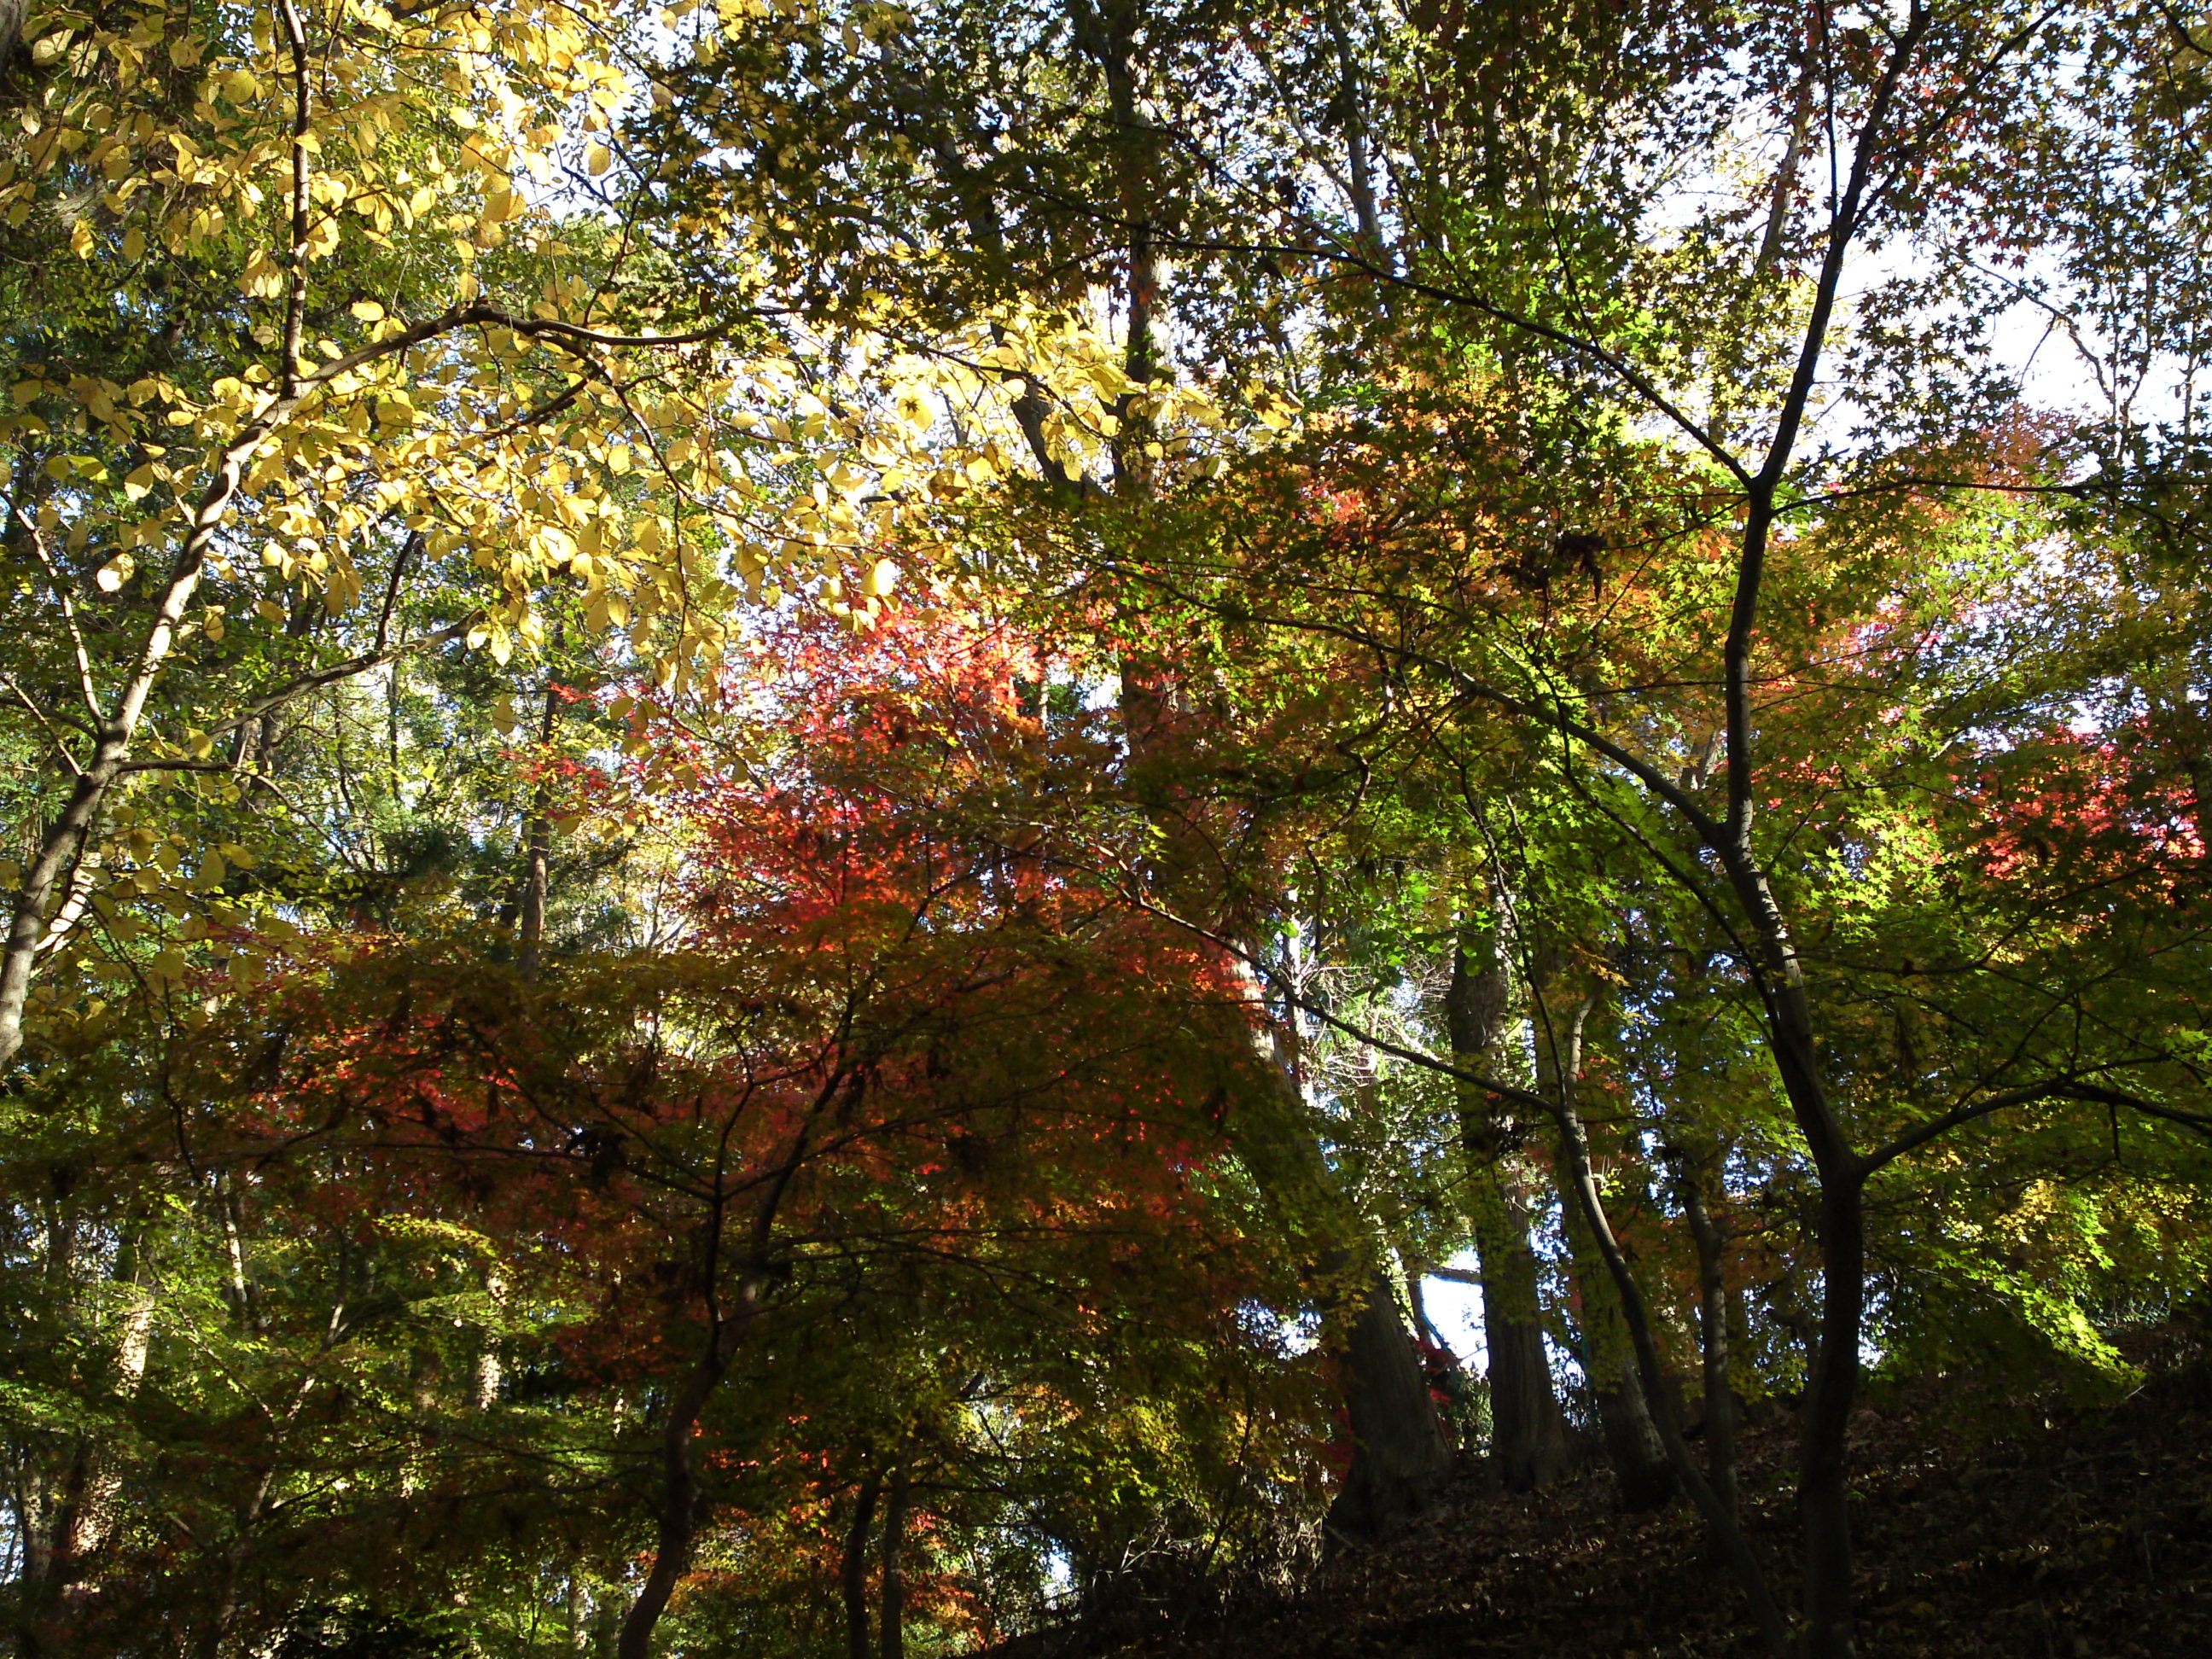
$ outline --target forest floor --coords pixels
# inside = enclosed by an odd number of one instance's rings
[[[2096,1410],[2035,1401],[2001,1402],[2010,1428],[1989,1428],[1995,1406],[1956,1384],[1872,1398],[1854,1425],[1855,1504],[1861,1658],[2212,1659],[2212,1375],[2200,1360],[2184,1369],[2162,1367],[2128,1401]],[[1723,1571],[1709,1564],[1701,1527],[1685,1503],[1656,1515],[1624,1515],[1601,1459],[1534,1495],[1511,1498],[1463,1480],[1447,1510],[1373,1548],[1339,1556],[1295,1594],[1233,1595],[1206,1609],[1155,1607],[1144,1619],[1033,1635],[999,1650],[1015,1659],[1747,1659],[1759,1652],[1741,1599]],[[1775,1576],[1787,1585],[1794,1422],[1779,1409],[1744,1435],[1743,1507]]]

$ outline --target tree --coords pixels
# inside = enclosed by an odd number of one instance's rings
[[[211,19],[137,8],[34,17],[27,67],[17,79],[7,236],[40,283],[9,331],[12,467],[6,534],[11,624],[37,647],[15,664],[9,693],[23,844],[0,970],[0,1060],[20,1048],[33,986],[116,908],[132,908],[106,809],[125,780],[153,772],[191,778],[218,810],[258,785],[269,724],[324,689],[451,646],[487,649],[498,664],[545,643],[549,611],[686,680],[721,651],[720,617],[737,586],[814,580],[848,562],[859,525],[896,519],[891,500],[856,509],[897,448],[881,422],[829,415],[768,319],[744,307],[693,329],[667,327],[664,280],[625,228],[650,180],[611,170],[608,124],[649,75],[623,21],[610,11],[503,8],[489,21],[450,9],[279,6]],[[161,890],[184,903],[224,879],[218,857],[197,888],[165,866]],[[835,466],[793,448],[836,430]],[[80,1000],[65,975],[48,1000],[64,1011]],[[439,88],[437,113],[419,106],[419,87]]]
[[[295,946],[264,997],[193,1032],[167,1086],[195,1164],[252,1176],[240,1287],[203,1314],[204,1346],[273,1350],[260,1369],[234,1364],[222,1398],[145,1429],[204,1459],[187,1553],[203,1590],[180,1593],[148,1525],[116,1538],[106,1568],[40,1620],[41,1641],[118,1627],[166,1596],[211,1651],[301,1626],[321,1595],[394,1614],[419,1609],[372,1539],[498,1515],[530,1559],[606,1563],[593,1595],[625,1594],[617,1650],[645,1652],[699,1550],[732,1550],[775,1583],[791,1566],[744,1542],[747,1513],[782,1514],[799,1537],[822,1455],[906,1474],[914,1516],[961,1507],[958,1484],[1028,1418],[1060,1427],[1099,1458],[1134,1457],[1131,1480],[1176,1482],[1216,1532],[1297,1446],[1258,1371],[1277,1340],[1255,1308],[1275,1290],[1255,1201],[1222,1146],[1222,1118],[1274,1109],[1273,1090],[1253,1083],[1241,1002],[1183,936],[1012,862],[970,791],[1008,803],[991,759],[1030,752],[1039,779],[1075,789],[1096,743],[1079,725],[1050,738],[1012,709],[1005,656],[957,625],[885,624],[862,649],[825,618],[787,635],[792,732],[759,749],[756,781],[705,777],[685,808],[705,837],[685,951],[545,957],[527,975],[426,930]],[[1077,1499],[1106,1537],[1059,1522],[1066,1547],[1097,1549],[1131,1522],[1127,1496]],[[289,1568],[303,1529],[350,1553],[347,1570]],[[497,1561],[438,1549],[447,1582],[498,1581]],[[121,1489],[156,1515],[161,1462],[134,1459]],[[1167,1412],[1189,1445],[1112,1449]],[[1022,1454],[1018,1487],[1066,1480],[1041,1445]],[[611,1563],[642,1544],[651,1571],[627,1594]],[[1006,1527],[1002,1499],[973,1504],[963,1524],[986,1534]],[[195,1372],[156,1361],[165,1400]],[[425,1337],[446,1310],[462,1316],[452,1338]],[[312,1476],[349,1468],[343,1498]]]
[[[1052,1558],[1101,1606],[1151,1553],[1201,1561],[1307,1500],[1228,1470],[1242,1437],[1296,1475],[1326,1368],[1353,1419],[1339,1531],[1378,1530],[1431,1502],[1449,1468],[1395,1281],[1471,1246],[1490,1311],[1493,1464],[1516,1486],[1545,1478],[1567,1416],[1607,1431],[1626,1496],[1691,1495],[1776,1651],[1850,1652],[1847,1426],[1870,1344],[1890,1371],[2037,1353],[2110,1385],[2132,1279],[2178,1285],[2202,1260],[2203,735],[2200,21],[2173,10],[1918,3],[1838,16],[1784,7],[891,7],[869,3],[609,16],[519,8],[27,15],[6,73],[11,362],[7,796],[19,843],[0,1006],[11,1120],[7,1283],[39,1343],[11,1404],[23,1641],[102,1640],[167,1591],[210,1652],[374,1620],[474,1630],[604,1629],[846,1646],[875,1571],[878,1638],[960,1619],[946,1564],[988,1559],[1033,1613]],[[1734,1399],[1803,1389],[1802,1592],[1771,1583],[1733,1499]],[[500,1513],[506,1532],[401,1588],[398,1553],[446,1516]],[[1320,1313],[1332,1364],[1292,1360],[1273,1322]]]

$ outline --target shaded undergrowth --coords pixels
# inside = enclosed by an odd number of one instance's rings
[[[1854,1508],[1863,1659],[1990,1655],[2032,1659],[2212,1659],[2212,1371],[2191,1342],[2165,1335],[2142,1343],[2150,1379],[2126,1401],[2094,1409],[2026,1396],[1992,1401],[1963,1382],[1874,1392],[1854,1424]],[[1560,1659],[1749,1659],[1759,1651],[1738,1593],[1708,1555],[1700,1526],[1685,1506],[1643,1516],[1622,1513],[1603,1465],[1590,1462],[1540,1493],[1517,1498],[1486,1489],[1478,1472],[1460,1481],[1446,1509],[1391,1540],[1333,1559],[1292,1591],[1199,1584],[1006,1644],[998,1659],[1439,1659],[1490,1655]],[[1745,1430],[1743,1507],[1778,1583],[1794,1577],[1790,1511],[1796,1425],[1779,1409]]]

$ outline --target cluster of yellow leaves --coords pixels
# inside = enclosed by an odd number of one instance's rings
[[[897,445],[896,421],[872,428],[807,389],[788,356],[736,354],[709,339],[677,349],[635,334],[605,334],[594,306],[605,285],[565,269],[556,152],[605,124],[635,88],[617,60],[621,9],[550,5],[393,12],[356,0],[337,0],[307,19],[307,125],[296,125],[298,73],[279,8],[261,6],[235,38],[210,39],[184,10],[146,9],[117,29],[58,12],[33,23],[40,61],[65,66],[26,111],[18,158],[0,162],[7,213],[69,212],[64,198],[88,163],[112,187],[76,213],[70,245],[83,258],[230,258],[267,354],[198,392],[159,376],[125,386],[82,374],[25,377],[0,435],[20,443],[50,439],[49,420],[143,455],[114,501],[100,455],[54,455],[40,522],[76,555],[100,554],[100,587],[115,592],[185,536],[227,459],[240,469],[216,576],[238,580],[240,563],[319,593],[334,612],[361,598],[356,547],[403,526],[439,557],[463,550],[491,588],[475,638],[500,659],[538,634],[531,596],[549,580],[580,582],[594,625],[628,631],[636,650],[674,661],[716,643],[717,580],[728,574],[758,594],[868,556],[894,521],[906,477],[895,467],[813,463],[823,446],[884,457]],[[286,408],[280,313],[298,289],[309,312],[331,313],[315,268],[349,242],[388,248],[396,229],[446,257],[445,288],[402,313],[370,297],[351,303],[347,329],[302,341],[311,394]],[[517,235],[556,272],[527,300],[494,295],[523,326],[479,323],[406,343],[426,320],[482,303],[477,256]],[[292,248],[287,176],[297,152],[308,176],[305,237]],[[275,411],[283,416],[240,458],[229,453]],[[608,153],[591,143],[586,170],[604,173]],[[174,108],[179,79],[190,88],[187,119]],[[574,324],[565,334],[529,328],[547,320]],[[357,289],[352,264],[331,281]]]
[[[17,506],[38,532],[17,586],[112,611],[77,678],[96,720],[121,720],[137,757],[204,765],[246,689],[215,683],[149,697],[179,644],[291,629],[311,603],[337,617],[416,581],[463,586],[474,610],[465,634],[498,663],[544,642],[547,595],[575,594],[586,623],[675,696],[717,679],[741,606],[805,592],[865,627],[908,570],[953,562],[967,507],[1036,465],[1017,403],[1042,405],[1042,447],[1068,476],[1105,476],[1118,447],[1141,453],[1158,475],[1211,476],[1230,417],[1203,387],[1130,380],[1103,325],[1011,309],[951,339],[927,339],[883,296],[867,324],[818,339],[738,311],[670,337],[652,307],[629,305],[608,191],[638,187],[600,138],[630,100],[667,95],[643,75],[655,26],[825,27],[802,0],[759,0],[642,21],[606,0],[390,9],[370,0],[273,1],[212,15],[161,0],[101,15],[50,10],[27,26],[39,75],[0,140],[0,217],[82,267],[83,294],[110,282],[124,307],[215,273],[234,289],[212,335],[239,341],[234,362],[102,376],[97,361],[20,363],[0,413],[0,440],[40,458],[40,487]],[[181,946],[239,921],[220,890],[228,854],[199,848],[191,876],[112,840],[85,855],[76,900],[120,939],[152,912],[176,924],[143,973],[181,971]],[[847,51],[879,50],[906,15],[890,5],[848,15]],[[1269,429],[1288,426],[1287,405],[1249,404]],[[76,768],[49,720],[61,788]]]

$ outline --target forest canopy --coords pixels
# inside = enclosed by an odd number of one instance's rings
[[[958,1654],[1204,1582],[1284,1582],[1439,1513],[1450,1482],[1526,1496],[1595,1461],[1628,1510],[1690,1509],[1745,1639],[1779,1659],[1853,1653],[1852,1413],[1874,1391],[1942,1380],[1985,1423],[2038,1392],[2116,1401],[2142,1382],[2140,1334],[2204,1316],[2212,1163],[2212,590],[2208,590],[2212,13],[2160,0],[1549,0],[1276,6],[1271,0],[724,0],[644,11],[595,0],[0,0],[0,892],[1,1607],[24,1656]],[[1783,1413],[1796,1445],[1788,1527],[1739,1501],[1739,1433]],[[1431,1316],[1450,1286],[1480,1287],[1473,1330]]]

